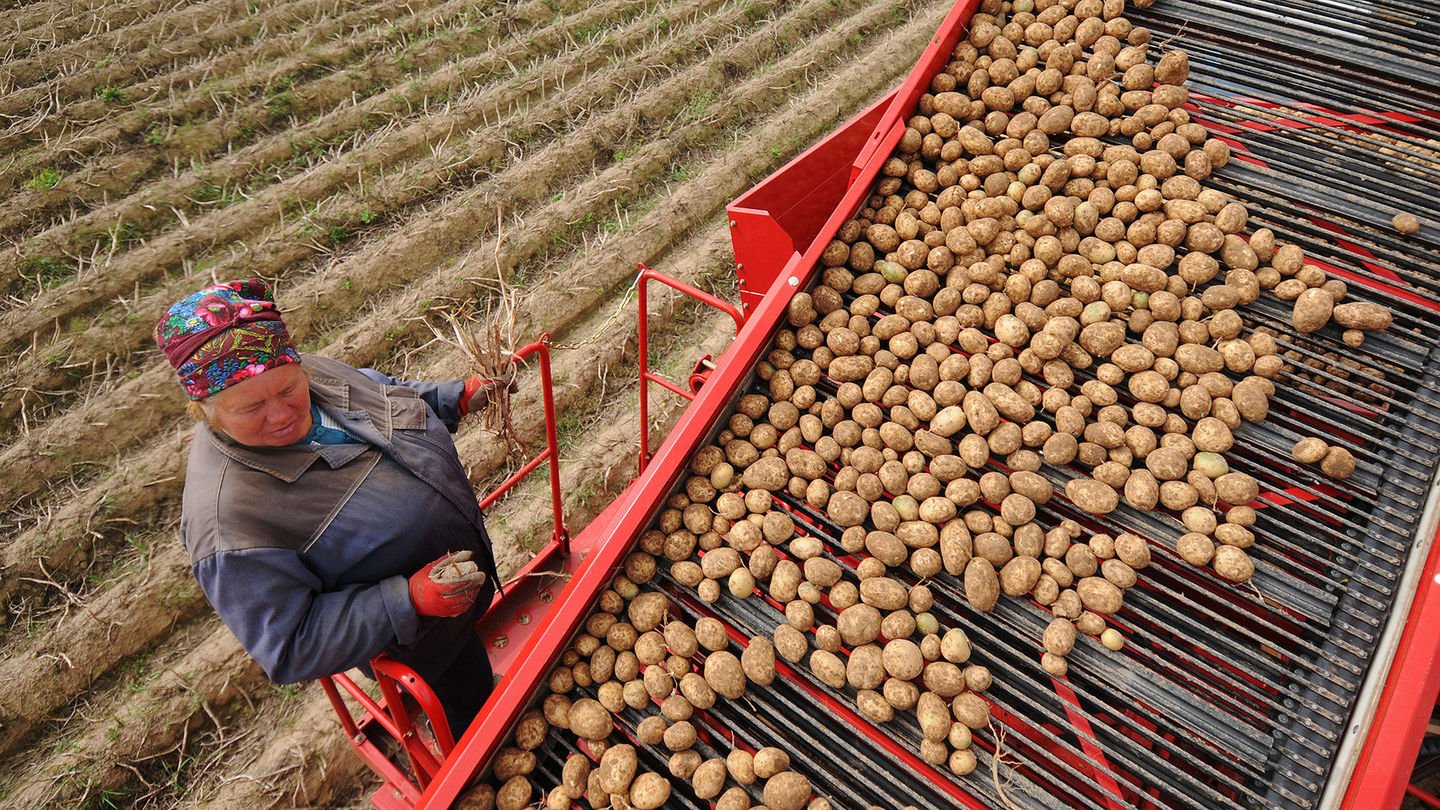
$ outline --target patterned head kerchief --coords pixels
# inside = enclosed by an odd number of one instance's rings
[[[253,278],[206,287],[173,305],[154,330],[155,341],[175,369],[188,396],[193,400],[200,400],[231,385],[275,367],[300,360],[274,302],[273,291],[264,279]]]

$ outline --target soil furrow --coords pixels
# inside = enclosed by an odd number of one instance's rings
[[[138,51],[163,50],[157,43],[170,42],[181,31],[193,31],[247,17],[250,13],[247,4],[233,0],[202,0],[193,4],[177,0],[145,0],[128,6],[104,6],[91,14],[72,17],[67,11],[63,23],[53,19],[39,27],[53,39],[46,46],[36,38],[27,49],[32,55],[9,60],[0,76],[0,92],[5,92],[56,76],[90,70],[100,60]],[[64,42],[59,41],[66,31],[76,31],[81,36]]]
[[[210,717],[224,712],[229,703],[267,682],[259,666],[246,654],[226,628],[219,626],[191,652],[147,681],[136,684],[133,692],[121,695],[95,722],[91,722],[64,750],[43,760],[27,773],[17,774],[20,783],[6,799],[11,807],[79,807],[91,793],[111,794],[113,798],[123,799],[125,786],[138,778],[133,764],[166,755],[184,744],[190,733],[211,722]]]
[[[491,128],[471,133],[409,169],[358,185],[354,192],[328,201],[323,208],[268,233],[262,242],[234,259],[210,268],[212,273],[224,275],[233,263],[237,274],[277,275],[326,248],[313,235],[354,226],[368,214],[392,217],[397,211],[424,201],[443,185],[472,177],[479,165],[504,159],[509,144],[541,135],[546,120],[573,120],[590,108],[614,102],[626,87],[645,80],[659,58],[681,59],[693,54],[717,32],[725,30],[739,12],[717,13],[710,4],[719,0],[705,0],[701,6],[693,2],[666,12],[664,18],[676,29],[684,18],[699,19],[701,27],[683,30],[661,44],[654,44],[635,60],[624,62],[597,75],[539,110],[528,108],[495,125],[510,125],[497,133]],[[130,308],[128,316],[119,323],[103,323],[53,344],[38,344],[21,356],[0,378],[15,380],[15,386],[0,394],[0,418],[14,418],[32,390],[60,391],[77,384],[68,367],[70,357],[105,358],[132,351],[148,342],[149,325],[179,293],[194,283],[180,277],[156,288]],[[360,273],[349,283],[339,282],[326,292],[329,312],[348,312],[363,304],[373,287],[366,282],[374,276]],[[548,187],[526,182],[515,187],[539,202],[550,195]],[[631,119],[624,109],[610,116],[628,128]],[[601,154],[591,137],[591,153]],[[576,163],[584,159],[571,154]],[[297,334],[305,333],[297,323]]]
[[[852,65],[826,79],[829,96],[809,92],[801,99],[790,99],[783,112],[763,124],[770,137],[762,146],[756,136],[748,137],[726,158],[724,168],[707,167],[702,173],[708,183],[685,183],[684,193],[669,192],[656,201],[634,227],[634,233],[643,237],[644,247],[631,255],[613,256],[588,268],[585,279],[604,290],[627,274],[635,261],[649,260],[692,224],[719,210],[752,179],[750,175],[776,163],[779,152],[766,152],[777,143],[793,148],[813,140],[831,125],[831,110],[852,109],[902,72],[877,68],[875,58],[868,56],[853,64],[866,66],[865,76]],[[492,239],[473,246],[464,262],[411,283],[407,289],[368,310],[365,318],[352,322],[330,340],[325,353],[344,359],[383,357],[395,342],[418,337],[423,327],[411,318],[425,300],[471,297],[477,285],[494,278]],[[583,218],[584,209],[548,208],[505,235],[504,251],[506,271],[512,273],[522,260],[542,256],[558,232],[577,221],[571,211]],[[900,48],[924,37],[923,26],[937,23],[934,6],[928,6],[925,17],[885,36],[885,55],[905,66],[904,56],[920,53],[917,47],[907,53]],[[444,222],[434,222],[435,234],[467,230],[468,218],[485,207],[480,200],[457,202],[458,210]],[[566,287],[556,293],[569,302],[559,309],[585,309],[593,303],[587,299],[588,290]],[[610,176],[595,185],[614,185],[623,175],[623,166]],[[544,164],[543,152],[528,163]],[[586,199],[605,196],[599,189]],[[815,109],[827,110],[824,116],[814,114]],[[847,83],[838,82],[834,76],[844,76]],[[685,86],[679,81],[665,87]],[[730,155],[740,157],[730,164]],[[508,189],[500,198],[509,199]],[[900,57],[888,51],[900,50]]]
[[[605,26],[618,11],[632,13],[640,6],[625,0],[613,0],[543,29],[527,42],[508,42],[500,49],[448,66],[405,86],[322,115],[318,121],[285,132],[174,180],[158,182],[118,203],[101,208],[30,239],[23,250],[0,255],[0,288],[15,281],[26,262],[37,256],[74,254],[122,222],[150,232],[181,219],[171,209],[194,211],[201,186],[224,188],[243,186],[250,175],[293,157],[310,143],[329,144],[334,137],[363,131],[364,126],[383,133],[398,117],[415,116],[437,95],[448,97],[480,77],[508,73],[510,63],[529,61],[527,48],[547,45],[547,51],[564,47],[573,24]],[[26,339],[34,324],[73,313],[77,308],[127,292],[138,279],[194,256],[196,252],[257,231],[286,211],[286,206],[320,198],[345,181],[363,181],[361,158],[346,158],[351,166],[323,165],[247,194],[248,200],[162,234],[106,263],[102,280],[88,288],[81,279],[51,287],[23,307],[0,314],[0,352]],[[525,72],[496,89],[500,111],[522,107],[553,87],[546,80],[563,83],[607,61],[603,47],[582,48],[580,57],[537,63],[540,80]],[[445,138],[448,130],[438,125],[428,133],[424,127],[410,127],[407,138],[375,138],[403,156]],[[452,112],[451,124],[462,128],[483,121],[491,111],[477,103],[467,105],[468,117]],[[384,160],[372,151],[366,157]]]
[[[113,473],[60,499],[41,516],[20,518],[9,541],[0,547],[0,571],[7,573],[0,581],[0,604],[9,604],[22,589],[38,590],[35,583],[26,583],[25,578],[68,581],[80,575],[92,562],[94,545],[104,539],[124,535],[147,515],[173,508],[180,489],[184,460],[188,451],[188,428],[152,433],[153,438],[135,451],[115,459]]]
[[[84,117],[71,115],[68,108],[73,102],[94,99],[101,88],[117,102],[122,96],[129,103],[152,97],[143,86],[156,75],[196,58],[202,59],[219,49],[236,47],[255,39],[257,31],[273,28],[285,30],[315,24],[334,11],[334,4],[325,0],[291,0],[256,15],[222,17],[210,28],[199,28],[189,35],[168,40],[164,49],[145,47],[137,53],[126,55],[113,51],[108,53],[102,65],[96,64],[74,73],[46,71],[36,75],[35,82],[0,96],[0,116],[23,116],[58,102],[59,108],[45,110],[46,121],[35,134],[57,131]]]
[[[59,215],[69,216],[103,202],[110,187],[129,189],[178,157],[186,161],[213,158],[218,151],[241,146],[247,135],[270,127],[282,105],[302,110],[331,108],[343,101],[361,99],[442,64],[454,54],[483,51],[494,38],[517,35],[582,6],[578,1],[526,3],[487,23],[464,23],[475,7],[462,0],[454,0],[398,20],[385,20],[370,6],[289,35],[261,40],[262,49],[252,54],[226,54],[183,73],[158,77],[145,89],[168,95],[169,103],[139,105],[118,116],[94,116],[95,125],[49,141],[18,157],[0,174],[0,191],[30,184],[0,207],[0,230],[19,242],[25,231]],[[146,145],[122,157],[111,157],[117,144],[129,143],[143,135]],[[404,51],[388,64],[374,56],[403,43]],[[115,172],[109,161],[140,163],[129,171]],[[358,61],[365,62],[365,70],[353,69],[340,76],[330,75]],[[45,185],[58,174],[59,178],[50,189],[28,187]],[[6,138],[0,137],[0,152],[7,148]],[[11,137],[33,139],[34,132]],[[205,77],[230,74],[223,80]],[[242,68],[232,74],[226,65]]]
[[[121,661],[142,652],[185,619],[208,607],[190,572],[187,555],[178,542],[175,526],[142,539],[158,548],[143,570],[118,579],[61,620],[17,644],[12,644],[0,664],[0,677],[8,684],[26,684],[25,689],[8,689],[0,694],[0,757],[11,752],[54,710],[71,702]]]
[[[74,191],[65,201],[66,208],[79,207],[85,212],[28,239],[23,245],[0,256],[0,291],[14,287],[27,267],[45,269],[47,260],[56,266],[48,271],[61,277],[75,274],[75,256],[83,255],[122,223],[136,234],[155,233],[174,226],[185,213],[203,214],[254,194],[260,188],[297,170],[286,162],[309,163],[309,158],[360,133],[381,131],[433,103],[439,103],[487,78],[509,73],[514,63],[540,62],[540,55],[563,48],[573,25],[605,27],[606,16],[636,6],[626,0],[615,0],[583,10],[577,17],[548,24],[524,42],[508,41],[496,51],[488,32],[441,38],[416,51],[387,47],[369,55],[358,69],[336,72],[288,92],[292,95],[261,99],[187,129],[178,147],[185,156],[148,149],[125,154],[116,165],[97,167],[65,182]],[[247,131],[268,132],[276,122],[277,98],[286,100],[282,118],[313,109],[324,111],[318,119],[280,131],[233,152],[233,137]],[[165,165],[174,177],[158,179],[140,192],[133,186]],[[220,149],[225,154],[219,160],[181,170],[181,164]],[[445,64],[467,46],[484,53]],[[212,103],[210,93],[199,97],[202,106]],[[527,47],[544,49],[527,57]]]
[[[18,115],[37,108],[44,94],[50,107],[43,119],[14,122],[0,134],[0,149],[12,154],[12,162],[0,176],[0,188],[9,191],[42,167],[69,169],[81,166],[95,152],[125,142],[158,123],[188,122],[200,113],[216,111],[215,98],[240,97],[264,90],[273,75],[283,75],[307,66],[310,70],[344,64],[350,55],[368,50],[383,18],[376,6],[362,6],[283,35],[258,39],[246,49],[225,49],[122,89],[128,98],[165,99],[163,103],[151,101],[119,110],[100,97],[77,98],[57,106],[49,86],[37,87],[0,99],[4,115]]]
[[[367,808],[369,796],[379,787],[379,781],[366,769],[343,734],[328,699],[319,688],[311,686],[290,699],[290,704],[283,707],[292,717],[269,735],[257,728],[262,737],[242,743],[246,753],[225,756],[228,764],[223,773],[183,786],[185,791],[166,806],[184,808],[244,808],[258,810],[305,807],[348,808]]]

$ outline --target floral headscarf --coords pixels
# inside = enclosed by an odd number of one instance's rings
[[[175,369],[188,396],[193,400],[200,400],[231,385],[275,367],[300,360],[275,304],[272,289],[264,279],[252,278],[206,287],[174,304],[154,330],[155,341]]]

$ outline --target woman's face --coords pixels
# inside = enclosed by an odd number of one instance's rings
[[[308,433],[312,425],[307,373],[297,362],[270,369],[256,376],[244,380],[212,395],[209,399],[213,407],[213,424],[240,444],[253,447],[277,447],[295,443]]]

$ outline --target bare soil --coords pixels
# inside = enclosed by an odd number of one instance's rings
[[[377,783],[350,752],[319,688],[273,686],[213,615],[194,582],[175,530],[191,429],[170,370],[149,342],[149,329],[170,302],[212,279],[260,273],[276,282],[281,306],[304,349],[413,378],[442,379],[467,373],[461,353],[431,339],[438,311],[481,311],[502,277],[519,292],[518,340],[552,334],[561,444],[566,520],[578,530],[610,502],[634,474],[637,423],[633,275],[638,260],[735,300],[724,204],[896,83],[925,46],[949,3],[852,0],[541,0],[485,7],[441,0],[404,4],[139,0],[127,3],[32,3],[6,12],[23,23],[0,70],[0,189],[0,226],[8,243],[0,258],[0,585],[7,618],[0,630],[0,803],[7,807],[364,807]],[[653,289],[651,349],[658,368],[681,379],[700,354],[720,355],[734,330],[727,317]],[[502,570],[515,570],[549,531],[546,487],[533,480],[496,506],[489,517]],[[493,485],[518,463],[496,436],[469,424],[456,437],[478,491]],[[650,434],[657,443],[685,403],[657,392]],[[516,414],[536,413],[539,387],[532,370],[521,375]],[[544,426],[521,418],[521,438],[538,448]]]

